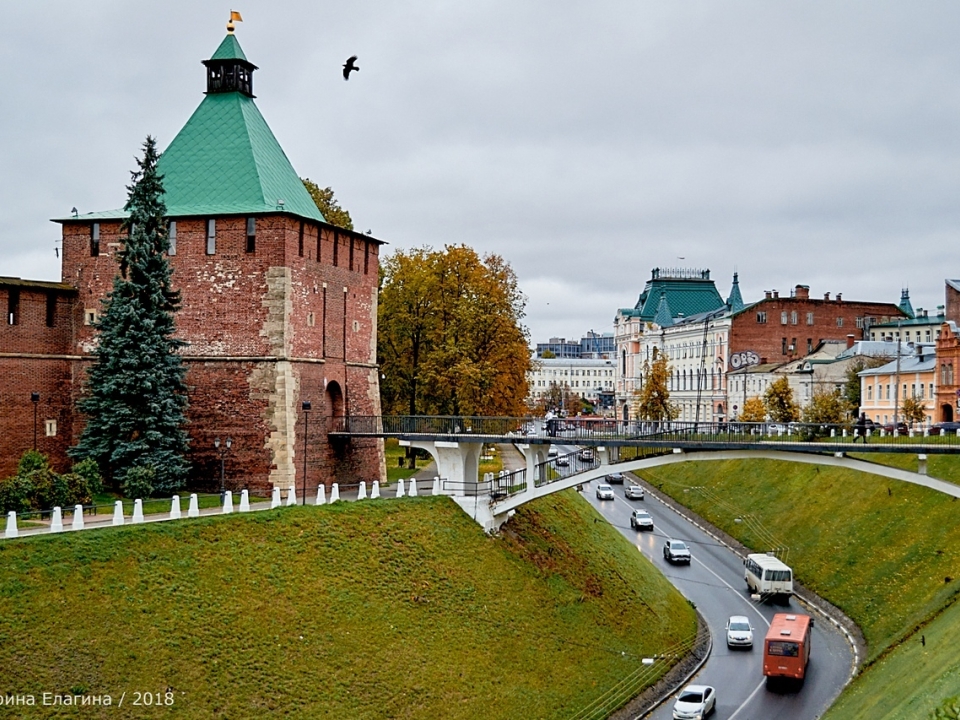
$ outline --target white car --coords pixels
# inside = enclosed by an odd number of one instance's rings
[[[738,647],[753,647],[753,630],[746,616],[731,616],[727,622],[726,627],[726,638],[727,646],[731,648]]]
[[[715,710],[716,698],[716,693],[713,687],[702,685],[689,685],[678,694],[673,711],[673,720],[702,720]]]
[[[632,500],[644,500],[645,496],[643,487],[636,485],[626,485],[624,492],[625,497]]]
[[[597,486],[596,495],[597,499],[602,500],[614,500],[614,492],[611,486],[606,484],[601,484]]]

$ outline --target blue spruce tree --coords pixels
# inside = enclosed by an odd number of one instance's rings
[[[104,312],[96,327],[98,339],[93,366],[89,369],[86,392],[78,407],[86,415],[86,424],[78,445],[70,451],[74,457],[95,459],[103,475],[114,485],[128,486],[140,495],[151,488],[157,494],[167,493],[185,484],[188,467],[184,456],[188,441],[184,427],[187,400],[184,367],[177,351],[184,344],[175,338],[174,314],[180,305],[179,293],[171,288],[171,271],[167,257],[168,241],[162,178],[157,172],[158,155],[154,138],[147,137],[138,170],[134,171],[125,210],[130,214],[123,227],[128,235],[123,250],[118,253],[120,271],[105,302]],[[153,478],[145,488],[144,478]]]

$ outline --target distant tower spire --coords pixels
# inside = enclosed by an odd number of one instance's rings
[[[733,278],[733,282],[729,297],[726,302],[730,312],[734,313],[738,312],[744,308],[744,305],[739,287],[738,278],[738,273],[734,271]]]
[[[661,327],[668,327],[673,325],[673,320],[672,315],[666,295],[666,291],[661,291],[658,307],[653,322]]]
[[[230,18],[226,26],[228,34],[233,34],[235,29],[234,22],[243,22],[240,12],[231,10],[230,13]]]
[[[901,292],[901,298],[898,307],[907,317],[913,319],[915,316],[915,312],[912,306],[909,295],[909,290],[905,287]]]
[[[231,22],[228,26],[228,33],[210,59],[203,62],[207,69],[207,94],[214,94],[238,92],[249,97],[253,98],[253,83],[252,76],[257,67],[247,60],[233,31]],[[239,21],[239,12],[234,14]]]

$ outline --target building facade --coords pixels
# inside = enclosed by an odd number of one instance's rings
[[[187,367],[189,454],[196,483],[220,474],[214,439],[230,437],[233,443],[225,459],[228,488],[312,487],[338,480],[380,478],[383,471],[382,444],[376,441],[341,444],[328,440],[327,433],[337,416],[379,414],[376,332],[378,259],[381,240],[327,224],[253,101],[253,71],[232,31],[206,62],[206,94],[196,111],[160,157],[158,168],[164,179],[174,287],[181,292],[182,306],[176,317],[178,338],[186,342],[181,355]],[[56,432],[37,444],[60,466],[67,464],[66,449],[75,443],[83,423],[74,410],[96,340],[94,326],[117,271],[116,253],[123,247],[125,212],[118,210],[73,215],[55,220],[62,225],[62,283],[0,282],[0,301],[10,308],[3,338],[4,375],[0,397],[17,415],[30,414],[30,391],[40,393],[35,408],[41,421],[56,420]],[[28,448],[21,431],[4,435],[1,473],[9,473],[22,451]]]
[[[528,375],[529,397],[529,404],[534,407],[550,395],[551,385],[559,387],[562,397],[574,396],[589,402],[599,409],[612,407],[613,388],[615,381],[615,364],[613,360],[600,358],[557,358],[553,359],[534,359]]]

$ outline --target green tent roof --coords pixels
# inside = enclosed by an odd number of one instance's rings
[[[208,94],[159,159],[158,170],[163,176],[168,217],[258,214],[283,212],[307,219],[326,222],[251,97],[235,91]],[[214,55],[214,59],[245,59],[236,37],[228,34]],[[126,214],[122,209],[62,218],[58,221],[124,218]]]
[[[673,318],[687,317],[719,308],[725,305],[713,282],[708,276],[698,277],[683,276],[677,277],[656,273],[655,277],[648,281],[636,304],[633,309],[621,309],[622,314],[648,321],[654,321],[663,295]]]

